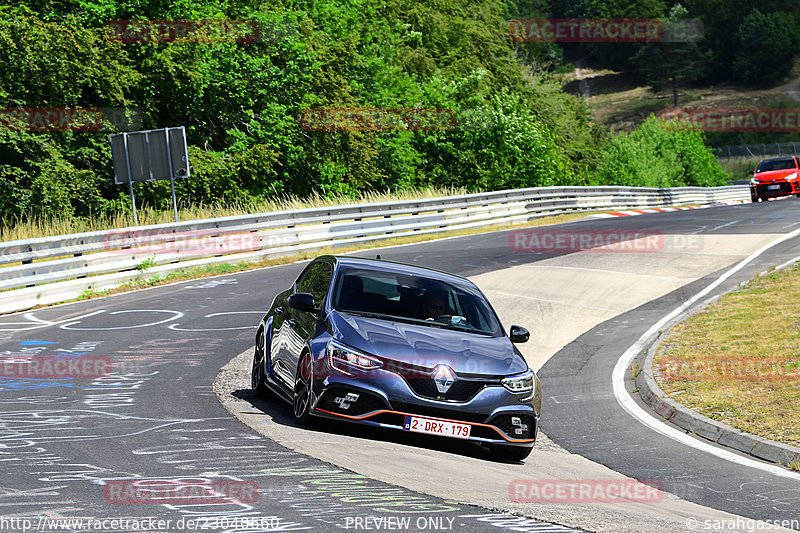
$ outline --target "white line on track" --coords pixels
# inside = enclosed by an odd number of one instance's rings
[[[653,325],[630,347],[622,355],[613,369],[612,380],[614,394],[621,407],[640,423],[657,432],[680,443],[740,465],[750,467],[782,477],[800,480],[800,473],[792,472],[782,467],[757,461],[700,441],[666,423],[655,418],[638,405],[625,388],[625,378],[626,370],[644,347],[649,339],[687,309],[767,250],[800,234],[800,228],[777,239],[757,250],[730,269],[701,291]]]
[[[708,230],[710,232],[730,226],[740,222],[740,220],[735,220],[715,227]]]
[[[210,328],[190,329],[177,327],[181,324],[172,324],[167,328],[177,331],[202,332],[200,331],[223,331],[245,329],[253,329],[254,327],[252,324],[238,327],[218,328]],[[224,312],[208,314],[203,318],[211,318],[224,315],[245,314],[252,314],[263,315],[264,311],[235,311],[231,312]]]

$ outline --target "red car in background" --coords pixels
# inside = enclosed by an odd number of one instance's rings
[[[766,159],[759,162],[755,171],[750,171],[753,175],[750,184],[750,190],[752,202],[765,201],[772,198],[794,194],[800,197],[800,178],[797,157],[793,156]]]

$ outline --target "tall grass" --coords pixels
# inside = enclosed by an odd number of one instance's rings
[[[757,164],[761,158],[741,157],[734,157],[732,158],[723,158],[719,160],[721,165],[725,171],[730,172],[733,176],[733,180],[749,180],[751,176],[748,172],[755,169]]]
[[[304,198],[286,196],[246,205],[234,204],[195,205],[179,209],[178,216],[179,221],[187,221],[306,208],[364,203],[432,198],[451,195],[466,194],[466,190],[462,188],[429,188],[397,191],[363,191],[356,197],[342,195],[324,196],[317,194]],[[129,227],[134,225],[133,212],[120,212],[109,216],[91,217],[49,218],[28,217],[7,219],[0,219],[0,241],[4,242],[50,236]],[[157,210],[146,205],[137,209],[139,225],[174,223],[174,214],[172,210]]]

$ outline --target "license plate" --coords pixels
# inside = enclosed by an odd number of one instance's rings
[[[776,185],[778,184],[774,185],[770,185],[766,188],[769,190],[776,190],[780,189],[780,185]]]
[[[433,419],[418,417],[406,416],[405,419],[404,429],[408,431],[467,439],[470,437],[471,425]]]

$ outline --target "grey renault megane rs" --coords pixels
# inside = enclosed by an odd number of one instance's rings
[[[269,389],[290,403],[299,422],[317,416],[483,443],[504,459],[521,460],[529,455],[537,435],[542,396],[539,381],[514,344],[528,341],[529,333],[521,326],[511,326],[508,335],[482,292],[468,279],[430,269],[387,261],[341,256],[320,256],[310,263],[288,290],[278,294],[257,329],[251,379],[255,395],[263,394]]]

